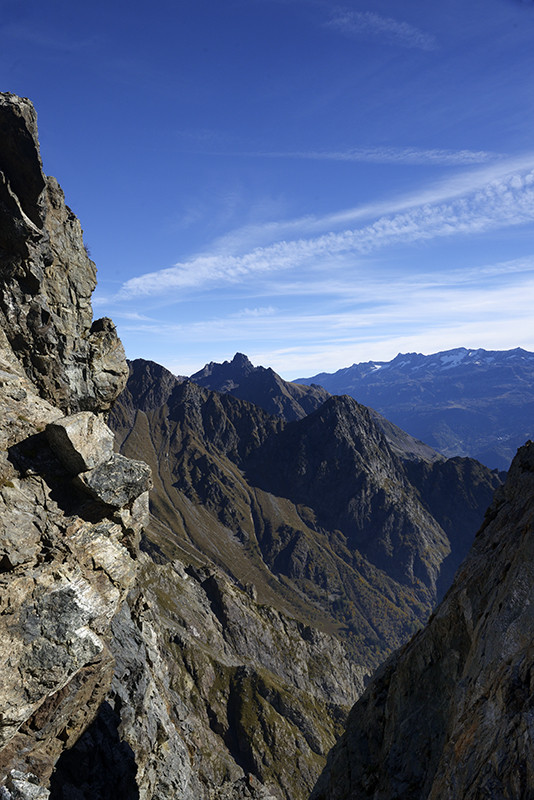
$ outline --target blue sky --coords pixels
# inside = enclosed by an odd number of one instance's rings
[[[208,361],[228,360],[237,350],[288,378],[331,371],[358,361],[392,359],[399,351],[433,352],[457,346],[534,349],[534,5],[531,0],[403,0],[344,0],[194,0],[76,4],[59,0],[0,0],[0,89],[31,97],[38,111],[44,170],[57,177],[84,229],[85,240],[98,267],[99,285],[93,301],[95,315],[113,317],[130,358],[152,358],[178,374],[191,374]]]

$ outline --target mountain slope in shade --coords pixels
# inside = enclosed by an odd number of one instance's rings
[[[284,418],[289,421],[300,419],[315,410],[329,397],[329,393],[318,386],[303,386],[285,381],[270,368],[254,366],[246,356],[237,352],[231,362],[227,361],[220,363],[211,362],[198,372],[191,376],[191,380],[207,389],[230,394],[240,399],[254,403],[270,413]]]
[[[443,462],[399,459],[368,410],[349,397],[331,397],[310,415],[290,423],[230,394],[209,391],[191,381],[179,382],[158,366],[141,360],[130,363],[130,379],[110,418],[123,453],[142,457],[152,466],[154,485],[151,497],[152,520],[143,543],[152,562],[141,576],[139,606],[150,605],[140,616],[130,602],[133,624],[153,627],[169,688],[161,687],[162,705],[180,706],[185,723],[169,721],[169,742],[184,742],[196,752],[197,773],[208,787],[248,773],[278,799],[303,800],[312,788],[353,698],[363,690],[363,678],[397,645],[402,643],[427,617],[439,594],[442,565],[459,562],[456,551],[465,550],[500,477],[472,461],[472,472],[450,469],[446,500],[436,492],[435,471]],[[129,676],[151,668],[155,655],[136,666],[137,653],[121,652],[118,659],[129,663],[117,685],[120,710],[133,703],[139,693]],[[138,764],[167,776],[173,771],[162,750],[139,752],[134,732],[129,734]],[[466,521],[453,531],[457,539],[446,532],[448,504],[464,509]],[[127,622],[118,643],[140,637]],[[426,468],[412,482],[406,470],[420,463]],[[480,497],[472,489],[474,474],[485,488]],[[141,710],[139,728],[151,730],[152,724]],[[284,644],[286,634],[291,637],[289,661]],[[433,514],[433,508],[442,515],[443,527]]]
[[[317,385],[306,386],[286,381],[271,369],[260,366],[255,367],[245,355],[237,353],[232,360],[221,363],[211,362],[198,372],[191,376],[191,380],[205,388],[222,393],[227,393],[239,398],[253,403],[268,412],[289,421],[299,420],[316,410],[332,395]],[[402,458],[413,460],[435,461],[443,457],[432,448],[411,436],[375,411],[370,409],[372,417],[382,430],[394,452]]]
[[[532,644],[534,631],[534,608],[531,601],[534,571],[534,445],[530,442],[519,451],[511,467],[506,484],[497,493],[469,555],[459,571],[453,585],[424,630],[420,632],[381,668],[350,714],[347,729],[330,754],[327,767],[312,794],[312,800],[353,800],[357,798],[412,800],[515,798],[520,800],[534,797],[534,771],[532,736],[534,653]]]
[[[114,410],[111,422],[123,443],[122,452],[144,452],[155,473],[152,503],[154,514],[176,534],[178,540],[196,548],[244,584],[246,580],[254,582],[259,599],[334,630],[344,618],[337,612],[347,584],[354,599],[346,599],[352,615],[359,619],[358,640],[370,637],[379,649],[388,648],[389,637],[398,642],[432,604],[433,590],[430,585],[394,584],[360,554],[350,552],[339,535],[332,543],[316,520],[317,512],[313,507],[296,507],[293,497],[278,496],[249,476],[254,474],[258,460],[254,455],[259,450],[264,475],[278,472],[278,460],[260,449],[267,441],[276,441],[287,424],[253,405],[229,396],[210,392],[192,383],[178,384],[164,406],[146,412],[138,411],[131,429],[129,416],[123,416],[123,410],[131,408],[131,399],[120,400]],[[390,598],[395,600],[388,613],[372,621],[373,609],[390,605]],[[438,529],[433,519],[427,518],[426,525]],[[327,440],[331,429],[326,425],[324,435]],[[442,545],[443,554],[449,551],[445,540]],[[344,487],[350,496],[352,485]],[[286,426],[301,426],[301,421]],[[355,422],[347,419],[349,428]]]
[[[309,378],[298,379],[299,384],[319,384],[333,394],[349,394],[362,403],[371,407],[411,434],[447,456],[471,456],[493,468],[506,469],[518,447],[534,434],[534,354],[519,348],[508,351],[490,351],[458,348],[426,356],[414,353],[400,354],[390,362],[371,362],[356,364],[333,373],[322,373]]]
[[[372,604],[385,605],[380,595],[394,599],[389,615],[374,614],[372,639],[387,649],[390,636],[395,640],[432,606],[441,561],[449,555],[448,537],[432,515],[435,496],[419,497],[424,488],[410,483],[404,463],[393,453],[367,410],[349,398],[332,398],[312,415],[291,424],[270,416],[258,407],[224,394],[209,392],[190,382],[175,384],[165,403],[153,409],[143,386],[140,403],[147,411],[135,410],[137,399],[132,395],[140,386],[139,372],[146,376],[147,364],[134,362],[128,386],[114,410],[111,421],[122,443],[123,452],[143,454],[156,473],[152,505],[159,519],[233,575],[254,568],[259,593],[268,592],[268,602],[280,602],[279,581],[283,582],[296,608],[312,606],[327,625],[341,618],[360,620],[350,626],[360,639],[373,617]],[[482,514],[500,477],[479,466],[486,495],[474,499],[474,513]],[[446,487],[452,505],[460,496],[462,480]],[[473,532],[466,524],[457,533],[469,543]],[[348,601],[341,615],[338,594]],[[386,571],[390,567],[395,574],[394,585]]]

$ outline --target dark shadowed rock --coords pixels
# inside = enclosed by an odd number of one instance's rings
[[[515,457],[505,486],[499,490],[472,547],[451,588],[424,630],[382,667],[350,714],[346,731],[329,756],[328,764],[313,793],[313,800],[347,800],[357,798],[416,800],[500,798],[529,798],[534,796],[534,776],[532,754],[532,695],[534,610],[531,599],[534,570],[534,446],[529,442]]]
[[[141,495],[149,490],[152,485],[150,467],[144,462],[130,459],[115,453],[110,460],[90,470],[79,475],[77,479],[78,484],[96,499],[107,505],[117,508],[126,507]]]
[[[211,362],[198,372],[191,376],[191,380],[200,385],[211,390],[230,394],[237,398],[251,402],[270,413],[290,421],[303,418],[307,414],[317,409],[330,395],[319,386],[303,386],[285,381],[271,369],[260,366],[255,367],[245,355],[237,353],[231,362],[226,361],[221,364]]]

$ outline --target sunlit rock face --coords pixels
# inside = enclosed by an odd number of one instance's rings
[[[123,387],[128,372],[123,350],[110,320],[93,321],[90,300],[95,284],[95,268],[85,251],[79,222],[65,204],[57,182],[43,174],[38,145],[35,111],[28,100],[0,93],[0,452],[0,742],[0,790],[2,798],[46,798],[46,784],[60,752],[72,745],[94,717],[110,687],[115,662],[110,650],[111,622],[124,601],[137,573],[136,544],[146,513],[146,502],[138,499],[149,487],[148,468],[143,464],[144,480],[124,493],[125,469],[107,471],[99,490],[117,498],[112,505],[75,487],[73,482],[113,462],[113,436],[102,416]]]
[[[454,584],[424,630],[384,665],[350,714],[347,729],[330,754],[326,768],[311,796],[313,800],[345,800],[357,798],[416,800],[495,798],[526,798],[534,796],[534,775],[532,755],[532,711],[534,656],[533,646],[534,618],[532,591],[534,580],[534,445],[530,442],[518,451],[504,488],[498,490],[469,555],[456,576]]]
[[[44,176],[38,145],[36,115],[30,101],[10,94],[0,94],[0,247],[2,254],[2,282],[0,294],[0,321],[13,351],[40,395],[66,412],[108,409],[124,385],[128,375],[122,346],[109,319],[93,321],[91,296],[96,284],[96,269],[84,247],[80,222],[65,203],[63,192],[55,179]]]

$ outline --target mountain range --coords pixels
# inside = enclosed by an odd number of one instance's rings
[[[111,319],[92,319],[91,298],[97,271],[84,246],[81,228],[56,181],[43,174],[34,108],[27,99],[0,93],[0,675],[0,797],[4,800],[346,800],[355,799],[532,798],[532,689],[534,462],[531,443],[519,449],[507,478],[468,457],[446,458],[347,395],[331,396],[317,387],[288,385],[271,370],[253,366],[242,354],[222,365],[210,364],[193,380],[177,378],[160,365],[139,359],[128,364]]]
[[[132,361],[127,385],[108,419],[123,455],[148,462],[152,469],[154,487],[151,493],[152,522],[145,531],[143,546],[154,563],[142,592],[153,592],[165,571],[165,588],[157,591],[157,605],[169,623],[154,622],[164,640],[172,642],[175,628],[189,604],[187,582],[176,589],[178,564],[207,595],[216,620],[210,622],[204,613],[198,641],[190,634],[179,641],[189,654],[190,691],[199,696],[195,708],[187,701],[189,719],[197,717],[199,704],[215,722],[208,738],[200,718],[196,724],[204,740],[198,768],[209,782],[208,754],[217,753],[218,762],[243,767],[275,795],[293,799],[306,797],[352,699],[363,690],[364,680],[377,664],[424,622],[465,554],[501,476],[470,459],[444,460],[431,451],[428,460],[409,446],[403,456],[391,448],[382,430],[368,410],[349,397],[333,397],[300,386],[296,402],[315,404],[317,409],[296,419],[295,396],[272,370],[256,368],[239,354],[231,364],[232,380],[211,366],[231,391],[249,393],[248,379],[253,378],[256,401],[278,411],[290,397],[288,412],[293,422],[267,412],[258,404],[175,377],[158,364],[143,360]],[[258,608],[270,608],[287,630],[297,620],[305,634],[298,651],[311,662],[310,642],[324,642],[320,661],[315,660],[313,685],[288,675],[283,644],[276,643],[258,620]],[[233,661],[247,666],[247,681],[230,672],[204,631],[217,624],[231,645]],[[171,647],[172,658],[164,657],[166,673],[176,685],[183,681],[183,657]],[[315,743],[311,749],[287,739],[287,730],[297,717]],[[216,673],[223,706],[198,677],[206,669]],[[248,708],[245,753],[241,717]],[[271,643],[267,652],[261,643],[266,635]],[[237,617],[235,591],[241,599]],[[292,764],[301,763],[297,779]],[[337,674],[335,693],[329,681]],[[447,485],[446,497],[437,487]]]
[[[301,419],[309,413],[316,410],[332,395],[317,385],[309,386],[286,381],[271,369],[260,366],[254,366],[245,354],[237,353],[232,360],[221,363],[211,362],[198,372],[192,375],[190,380],[208,389],[250,401],[271,414],[281,417],[288,421]],[[443,457],[427,445],[411,436],[371,408],[369,413],[382,430],[391,448],[403,458],[412,458],[430,461],[438,460]],[[186,380],[180,376],[179,380]]]
[[[298,379],[296,383],[323,387],[333,394],[348,394],[363,404],[371,407],[401,428],[446,456],[470,456],[493,468],[506,470],[518,447],[534,435],[534,354],[519,348],[507,351],[459,348],[428,355],[414,353],[400,354],[389,362],[373,361],[359,363],[332,373],[320,373],[312,377]]]

